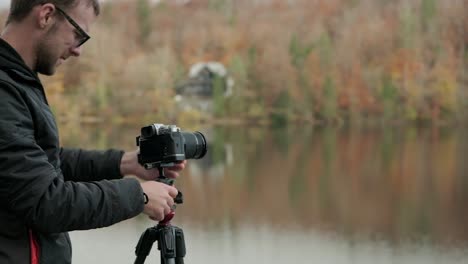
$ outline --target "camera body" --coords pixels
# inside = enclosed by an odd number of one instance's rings
[[[207,153],[207,144],[204,135],[200,132],[182,132],[181,129],[174,125],[153,124],[142,128],[141,129],[141,135],[136,138],[136,142],[140,149],[140,153],[138,155],[138,162],[147,169],[150,169],[156,167],[166,167],[171,166],[175,163],[188,159],[200,159]]]

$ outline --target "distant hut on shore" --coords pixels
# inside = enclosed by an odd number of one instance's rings
[[[228,74],[224,65],[218,62],[202,62],[192,65],[189,71],[188,78],[177,84],[175,89],[176,93],[176,100],[181,108],[184,110],[197,110],[209,113],[213,111],[213,101],[215,96],[229,97],[232,93],[234,82]]]

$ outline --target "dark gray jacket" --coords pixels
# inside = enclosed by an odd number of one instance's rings
[[[104,227],[135,216],[142,212],[144,205],[142,190],[136,179],[122,179],[119,166],[122,152],[117,150],[99,151],[86,151],[78,149],[59,148],[59,137],[54,117],[48,105],[43,87],[37,75],[26,66],[17,52],[4,41],[0,39],[0,264],[23,264],[30,263],[30,243],[28,234],[31,230],[38,240],[40,264],[63,264],[71,262],[71,246],[67,231],[82,230]]]

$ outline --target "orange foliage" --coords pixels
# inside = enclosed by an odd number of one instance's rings
[[[458,1],[453,6],[438,0],[436,16],[431,22],[431,30],[421,30],[419,2],[393,1],[345,1],[341,0],[321,1],[298,0],[294,1],[271,0],[258,2],[244,0],[215,2],[206,0],[199,0],[185,5],[167,4],[153,6],[150,13],[151,30],[145,44],[139,42],[140,26],[134,1],[124,2],[112,2],[103,7],[103,16],[92,35],[99,44],[91,44],[91,55],[85,55],[84,61],[66,66],[63,81],[65,87],[102,82],[102,74],[112,76],[112,81],[103,81],[107,87],[125,83],[128,91],[113,90],[109,105],[120,105],[112,99],[131,94],[145,94],[137,90],[159,85],[151,85],[152,78],[145,83],[141,81],[143,74],[153,70],[145,70],[145,62],[147,68],[170,70],[163,74],[163,88],[171,88],[180,76],[170,72],[183,66],[184,75],[192,64],[202,61],[218,61],[229,67],[234,59],[239,60],[245,79],[239,81],[247,86],[234,92],[238,99],[247,102],[263,102],[255,107],[272,109],[279,95],[288,94],[292,100],[289,107],[295,108],[295,103],[310,104],[304,100],[312,100],[313,109],[303,112],[307,116],[322,111],[320,106],[326,100],[334,108],[333,100],[342,113],[350,112],[379,115],[383,107],[380,97],[382,80],[389,76],[398,94],[393,97],[397,106],[402,99],[411,118],[427,118],[438,119],[443,113],[462,110],[453,99],[456,95],[468,98],[468,93],[462,93],[463,79],[459,78],[466,69],[462,54],[468,41],[466,17]],[[323,89],[327,79],[333,83],[331,98],[324,99]],[[295,36],[300,48],[311,47],[310,52],[304,53],[300,50],[291,51],[291,43]],[[99,57],[107,66],[95,65],[92,56]],[[301,62],[301,66],[292,63],[294,55]],[[240,113],[226,111],[227,118]],[[137,64],[139,71],[127,65]],[[89,90],[81,96],[91,94]],[[268,115],[268,109],[263,114]]]
[[[376,110],[375,101],[373,97],[367,84],[363,78],[361,65],[356,61],[355,64],[348,68],[344,68],[340,74],[340,87],[344,87],[339,95],[338,102],[340,108],[345,109],[359,108],[362,111],[368,112],[372,112]]]
[[[400,81],[404,81],[406,77],[407,78],[414,78],[414,76],[419,76],[424,68],[422,62],[418,59],[413,51],[403,49],[399,49],[389,58],[387,63],[384,63],[387,67],[386,71],[391,75],[393,79]]]

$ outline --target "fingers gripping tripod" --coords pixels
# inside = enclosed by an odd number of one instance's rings
[[[161,264],[183,264],[186,252],[184,236],[182,229],[171,225],[170,222],[175,215],[175,206],[167,216],[155,226],[148,228],[141,236],[136,247],[135,253],[137,257],[134,263],[137,264],[143,264],[146,258],[149,254],[152,248],[153,242],[158,241],[158,250],[160,250],[160,254]],[[165,177],[164,172],[164,166],[158,166],[159,173],[160,177],[156,180],[169,185],[173,185],[174,180]],[[175,203],[179,204],[183,203],[182,193],[180,191],[175,199],[174,198]]]

